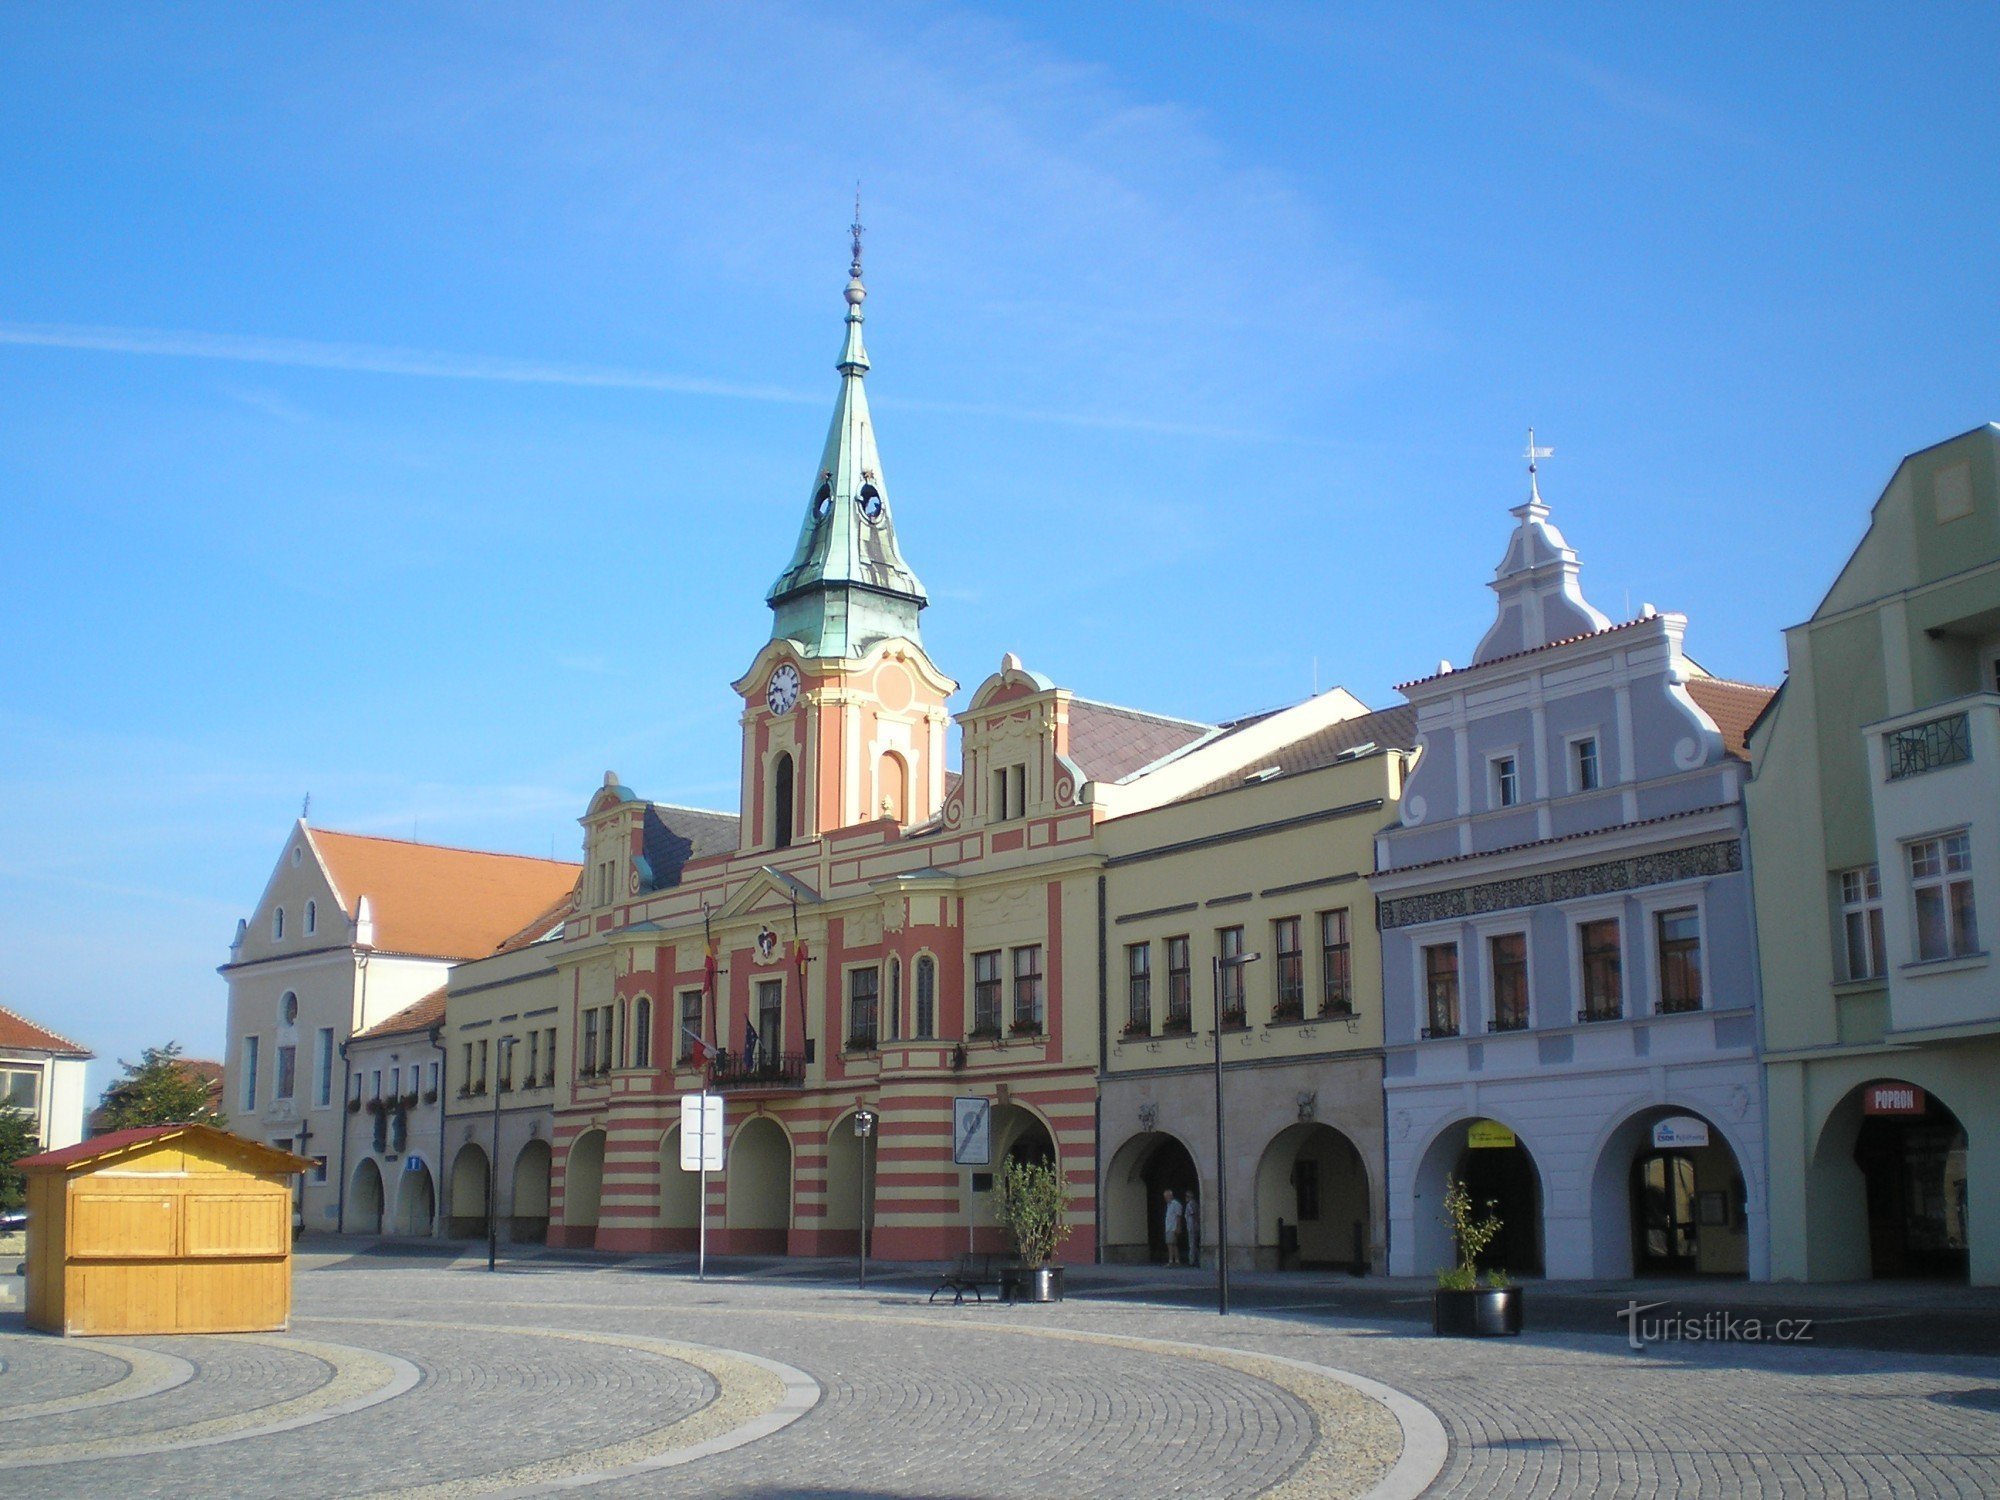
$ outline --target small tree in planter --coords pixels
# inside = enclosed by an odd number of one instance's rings
[[[1051,1263],[1071,1232],[1068,1185],[1057,1162],[1022,1162],[1010,1160],[1002,1167],[998,1216],[1015,1240],[1018,1252],[1027,1270],[1025,1287],[1029,1300],[1045,1302],[1062,1299],[1061,1268]]]
[[[1499,1235],[1504,1223],[1494,1211],[1498,1204],[1489,1199],[1483,1215],[1475,1217],[1475,1204],[1464,1182],[1447,1176],[1443,1210],[1451,1231],[1456,1264],[1437,1270],[1438,1290],[1434,1295],[1434,1332],[1443,1335],[1475,1337],[1520,1334],[1522,1323],[1521,1291],[1502,1272],[1487,1271],[1483,1287],[1477,1261]]]

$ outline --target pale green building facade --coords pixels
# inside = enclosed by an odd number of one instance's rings
[[[1753,730],[1748,812],[1762,975],[1774,1278],[1824,1280],[1936,1275],[2000,1285],[2000,968],[1988,950],[2000,931],[2000,425],[1987,425],[1905,458],[1874,508],[1868,531],[1811,619],[1787,631],[1788,675],[1780,695]]]

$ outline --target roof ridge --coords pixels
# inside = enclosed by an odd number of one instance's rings
[[[1446,677],[1484,669],[1503,663],[1638,626],[1675,612],[1661,611],[1651,615],[1643,615],[1608,625],[1602,629],[1572,635],[1480,662],[1472,662],[1396,684],[1394,690],[1399,691],[1441,680]]]
[[[690,805],[646,799],[648,806],[676,811],[700,813],[704,815],[729,818],[740,821],[742,815],[738,812],[730,812],[716,809],[702,808]]]
[[[0,1005],[0,1014],[11,1018],[30,1028],[56,1040],[77,1053],[89,1057],[96,1057],[89,1049],[44,1025],[4,1005]]]
[[[488,858],[519,860],[548,865],[558,865],[580,870],[582,866],[580,861],[570,861],[541,856],[400,838],[393,836],[354,832],[307,825],[313,836],[325,835],[399,845],[404,847],[470,854]]]
[[[1697,683],[1706,683],[1730,687],[1743,688],[1760,692],[1772,693],[1778,690],[1776,686],[1739,679],[1718,676],[1711,673],[1705,673],[1697,678],[1691,678],[1683,686],[1691,686]]]
[[[1192,719],[1123,705],[1072,693],[1070,697],[1071,706],[1082,704],[1087,706],[1185,726],[1190,728],[1211,729],[1222,726],[1208,721]]]

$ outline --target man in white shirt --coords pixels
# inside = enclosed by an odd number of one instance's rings
[[[1164,1234],[1167,1258],[1166,1263],[1169,1267],[1182,1265],[1179,1242],[1184,1220],[1183,1206],[1171,1188],[1163,1191],[1164,1211]]]

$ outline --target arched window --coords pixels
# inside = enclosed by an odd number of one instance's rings
[[[305,911],[305,933],[310,936],[316,932],[316,902],[308,901]]]
[[[632,1064],[636,1068],[647,1068],[651,1066],[652,1013],[650,999],[642,996],[634,1003],[633,1012]]]
[[[789,847],[793,841],[794,813],[794,777],[793,762],[790,754],[780,754],[773,767],[773,795],[772,799],[773,845],[778,848]]]
[[[935,1001],[936,971],[935,962],[929,955],[917,959],[915,971],[915,1003],[914,1034],[917,1039],[928,1040],[935,1036]]]
[[[272,936],[274,940],[280,940],[284,938],[285,918],[285,912],[283,907],[279,907],[274,910],[273,919]]]
[[[892,956],[888,968],[888,997],[887,1034],[891,1040],[900,1040],[902,1036],[902,1012],[901,1008],[902,992],[902,967],[900,958]]]
[[[879,759],[878,768],[879,804],[881,815],[900,823],[906,822],[908,803],[908,775],[906,763],[896,752],[886,752]]]
[[[621,1068],[627,1066],[629,1038],[629,1003],[621,999],[617,1006],[616,1019],[617,1023],[616,1050],[617,1066]]]
[[[280,1006],[281,1025],[291,1026],[296,1024],[299,1007],[299,1003],[295,992],[287,990],[281,997]]]

